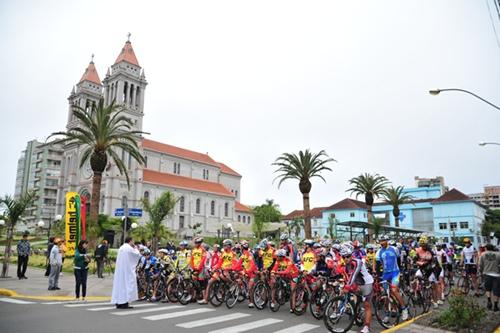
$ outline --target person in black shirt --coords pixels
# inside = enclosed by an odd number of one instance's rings
[[[108,244],[107,240],[104,239],[97,247],[95,251],[95,257],[97,268],[97,274],[98,278],[104,278],[103,274],[105,261],[107,257],[108,249]]]
[[[47,247],[46,257],[47,265],[46,269],[45,276],[48,277],[50,273],[50,269],[51,267],[49,261],[49,259],[50,253],[54,244],[55,237],[51,236],[50,238],[49,236],[49,241]]]

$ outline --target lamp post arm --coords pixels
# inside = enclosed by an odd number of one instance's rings
[[[466,93],[484,102],[498,110],[500,110],[500,107],[479,96],[476,94],[467,90],[458,88],[448,88],[446,89],[441,89],[437,90],[440,92],[445,91],[457,91]]]

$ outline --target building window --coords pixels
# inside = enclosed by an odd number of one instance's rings
[[[203,169],[203,178],[204,180],[208,180],[209,178],[209,170],[207,169]]]
[[[180,209],[179,207],[180,212],[184,212],[185,208],[185,199],[182,195],[182,197],[180,197],[179,203]]]
[[[243,216],[243,223],[246,223],[246,216]]]
[[[185,217],[183,216],[179,216],[179,229],[184,229],[184,223]]]
[[[150,192],[146,191],[145,190],[144,195],[143,197],[144,201],[149,202],[149,193]]]
[[[241,215],[238,215],[238,222],[241,222]]]
[[[238,190],[235,190],[235,196],[238,197]]]
[[[469,226],[468,222],[460,222],[460,229],[468,229],[469,227]]]
[[[457,222],[450,222],[450,230],[452,231],[457,230]]]
[[[335,214],[333,213],[331,213],[330,216],[330,218],[334,219],[335,218]]]
[[[444,237],[443,240],[445,243],[448,243],[449,239],[448,237]]]
[[[447,229],[447,223],[439,223],[439,228],[440,230],[444,230]]]
[[[225,217],[228,217],[229,213],[229,204],[226,202],[224,206],[224,213]]]
[[[215,201],[212,200],[211,203],[211,214],[212,216],[215,215]]]
[[[247,218],[247,221],[250,225],[251,219],[251,218],[249,215]]]
[[[200,214],[201,208],[201,200],[198,198],[196,201],[196,214]]]
[[[147,168],[148,166],[148,160],[147,156],[144,156],[144,167]]]
[[[355,217],[355,213],[354,212],[350,212],[350,217],[353,218]]]

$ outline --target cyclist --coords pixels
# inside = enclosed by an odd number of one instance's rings
[[[289,239],[289,235],[287,233],[283,233],[280,237],[280,249],[284,249],[285,250],[287,255],[292,261],[297,262],[297,252],[294,248],[293,244],[292,243]]]
[[[156,267],[157,262],[157,258],[153,255],[152,254],[150,250],[146,248],[144,251],[144,269],[146,280],[147,285],[148,287],[154,285],[154,278],[158,272],[158,270]],[[150,288],[146,288],[147,291]]]
[[[275,261],[275,251],[271,244],[267,239],[263,239],[260,244],[262,248],[262,252],[263,270],[271,270]]]
[[[276,275],[278,275],[285,279],[289,281],[291,290],[295,288],[296,283],[296,279],[298,275],[298,269],[291,259],[287,257],[285,249],[280,249],[276,251],[276,261],[274,265],[271,270],[271,275],[270,284],[271,290],[273,289],[276,281]],[[272,300],[271,307],[273,308],[276,302],[275,293],[272,293]],[[293,297],[291,300],[291,307],[290,312],[292,312],[295,306]]]
[[[301,261],[301,269],[309,274],[310,273],[312,272],[315,266],[316,262],[316,254],[313,249],[314,241],[312,240],[306,240],[305,239],[304,244],[306,247],[306,249],[302,256]]]
[[[386,281],[390,284],[391,291],[397,300],[399,304],[401,313],[401,319],[405,322],[408,318],[408,310],[405,305],[401,295],[398,288],[399,286],[399,282],[400,272],[398,264],[399,251],[393,246],[389,246],[388,242],[389,238],[386,234],[380,238],[380,242],[381,248],[377,252],[375,257],[376,263],[373,264],[375,265],[379,262],[382,266],[382,280]],[[373,266],[373,272],[377,271],[375,266]]]
[[[375,246],[372,244],[367,244],[366,247],[366,252],[367,250],[365,261],[366,261],[366,265],[369,271],[372,272],[373,272],[373,268],[375,264],[376,260],[376,255]]]
[[[185,239],[179,243],[179,250],[176,254],[176,258],[174,266],[178,271],[184,271],[189,267],[191,259],[190,260],[191,254],[188,248],[188,243]]]
[[[442,271],[438,263],[429,246],[427,237],[425,235],[420,237],[419,242],[419,246],[416,250],[416,264],[418,268],[416,275],[418,277],[425,277],[428,281],[432,283],[432,303],[435,309],[436,308],[444,303],[439,299],[440,291],[440,286],[437,282],[437,276],[439,276]]]
[[[447,258],[446,249],[445,251],[446,244],[436,243],[436,248],[435,252],[436,258],[442,270],[439,276],[439,280],[441,292],[441,300],[443,301],[445,300],[444,291],[445,284],[444,277],[444,272],[447,262]]]
[[[478,253],[475,248],[472,244],[470,238],[464,238],[463,242],[464,242],[465,246],[462,251],[460,263],[465,267],[466,274],[470,275],[472,279],[472,283],[475,291],[475,296],[479,297],[478,288],[477,273]]]
[[[237,262],[237,257],[236,253],[232,250],[233,244],[232,240],[226,238],[223,242],[223,250],[221,253],[221,257],[217,265],[213,267],[214,271],[209,281],[204,293],[204,298],[198,301],[199,304],[208,304],[208,295],[211,285],[220,278],[225,281],[230,281],[229,272],[233,270],[236,266]]]
[[[364,262],[359,259],[353,258],[351,248],[347,246],[342,246],[340,252],[341,255],[345,263],[346,272],[349,277],[346,284],[343,289],[343,293],[350,292],[356,292],[360,290],[363,297],[363,304],[365,312],[364,325],[360,332],[363,333],[369,333],[370,329],[372,314],[371,300],[373,289],[373,283],[374,281],[372,276],[368,271]]]
[[[158,256],[156,264],[156,273],[152,276],[153,284],[153,291],[151,301],[153,302],[157,301],[156,295],[157,295],[159,283],[161,278],[161,273],[163,270],[166,271],[166,276],[169,276],[172,270],[172,263],[171,259],[168,255],[169,251],[165,249],[159,249],[158,252]],[[166,302],[166,298],[165,301],[161,300],[162,302]]]
[[[249,248],[249,243],[245,240],[241,241],[242,253],[239,260],[238,266],[238,270],[242,272],[244,276],[248,278],[248,290],[252,290],[254,283],[255,285],[255,280],[257,269],[254,258]],[[253,298],[253,293],[249,293],[249,302],[248,307],[253,309],[254,305]]]
[[[221,259],[221,255],[220,248],[219,244],[214,244],[213,247],[212,254],[211,252],[210,270],[212,271],[219,263]]]
[[[194,240],[194,247],[191,252],[190,265],[194,276],[202,285],[205,280],[205,275],[204,277],[205,269],[205,263],[207,259],[207,254],[205,249],[203,246],[203,237],[196,237]]]
[[[362,243],[357,240],[355,240],[352,242],[353,250],[352,256],[357,259],[364,259],[366,255],[365,251],[362,248]]]

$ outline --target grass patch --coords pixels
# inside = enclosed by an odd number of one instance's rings
[[[437,318],[437,322],[443,327],[454,330],[467,328],[468,330],[478,326],[481,321],[485,318],[487,314],[485,308],[478,304],[474,298],[465,296],[460,293],[454,292],[452,296],[449,299],[449,308],[441,313]]]

